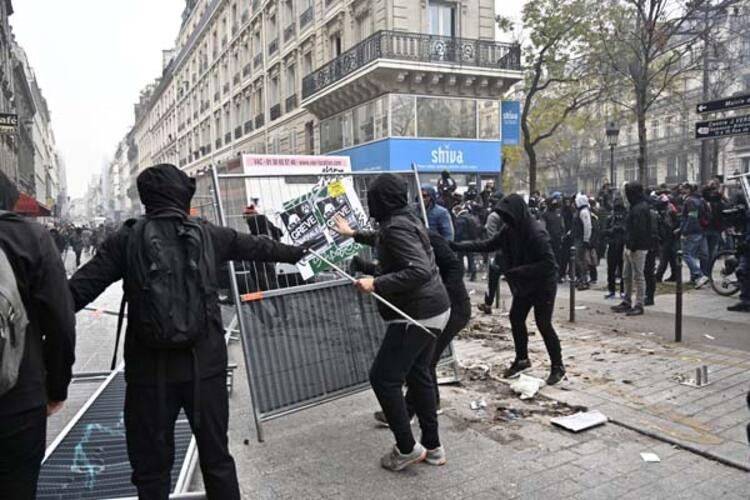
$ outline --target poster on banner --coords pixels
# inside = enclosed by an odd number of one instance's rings
[[[283,211],[279,215],[293,244],[297,245],[313,241],[312,248],[334,264],[352,257],[361,251],[363,247],[349,238],[343,238],[334,231],[334,220],[337,215],[343,216],[354,230],[365,227],[367,218],[353,185],[350,179],[335,179],[314,188],[308,193],[285,202]],[[303,279],[308,279],[329,267],[323,262],[310,254],[297,264]]]

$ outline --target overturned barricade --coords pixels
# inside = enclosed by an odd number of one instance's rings
[[[327,260],[347,270],[349,260],[356,255],[371,259],[371,250],[339,236],[330,230],[335,215],[342,215],[354,229],[366,227],[369,221],[366,199],[367,188],[378,172],[351,172],[347,157],[324,157],[247,155],[209,171],[198,180],[198,195],[213,195],[213,205],[201,208],[203,216],[216,215],[216,223],[259,236],[293,244],[312,242],[314,251],[324,258],[309,256],[298,266],[253,262],[231,262],[226,272],[227,299],[234,303],[250,389],[258,440],[263,441],[262,422],[362,391],[369,387],[368,373],[385,331],[385,325],[377,311],[374,298],[357,293],[349,280],[331,268]],[[418,172],[397,172],[407,181],[416,214],[422,214]],[[441,364],[452,370],[449,380],[456,380],[457,366],[450,347],[444,354]]]

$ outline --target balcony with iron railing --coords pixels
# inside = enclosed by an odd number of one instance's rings
[[[289,113],[291,111],[297,108],[297,98],[296,93],[292,95],[287,97],[285,101],[285,112]]]
[[[484,40],[459,38],[408,32],[382,30],[372,35],[315,71],[304,77],[302,95],[304,100],[378,59],[468,67],[516,71],[521,72],[520,45]]]
[[[314,8],[311,4],[300,16],[299,25],[301,30],[306,26],[313,20],[314,16]]]
[[[285,28],[284,33],[284,41],[285,43],[289,41],[289,40],[293,38],[296,32],[296,27],[294,23],[291,24]]]
[[[270,111],[270,119],[271,121],[275,120],[281,116],[281,103],[271,106]]]

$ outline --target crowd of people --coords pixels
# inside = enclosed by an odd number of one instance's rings
[[[218,296],[220,268],[229,260],[263,263],[282,262],[294,264],[308,254],[312,241],[297,246],[280,243],[281,232],[251,206],[244,212],[249,234],[189,216],[196,181],[173,165],[163,164],[143,170],[136,181],[145,215],[128,221],[101,241],[88,235],[88,246],[97,248],[95,255],[68,280],[60,256],[66,247],[85,249],[85,228],[47,229],[9,211],[19,195],[10,181],[0,173],[0,320],[3,369],[0,373],[0,492],[14,499],[33,499],[45,446],[46,419],[64,405],[75,359],[75,315],[113,283],[123,279],[122,319],[127,307],[127,325],[124,349],[126,390],[123,415],[133,482],[141,499],[168,499],[174,452],[174,424],[183,408],[196,439],[207,498],[238,499],[240,495],[235,464],[228,447],[227,350]],[[634,316],[653,300],[653,284],[674,260],[672,256],[681,242],[696,286],[703,286],[711,253],[725,244],[721,215],[726,200],[719,184],[702,191],[684,184],[679,190],[646,190],[637,182],[628,183],[620,192],[605,186],[594,200],[581,193],[572,196],[531,194],[528,201],[518,194],[504,195],[488,182],[480,193],[473,185],[458,199],[454,182],[446,172],[435,190],[427,184],[421,190],[427,224],[409,200],[406,180],[394,174],[379,174],[369,185],[366,201],[373,228],[353,230],[342,216],[335,219],[335,230],[342,236],[373,247],[376,262],[354,258],[351,270],[365,272],[353,282],[359,293],[375,294],[386,331],[370,371],[370,383],[382,409],[374,417],[392,430],[396,445],[379,460],[383,467],[394,472],[420,462],[440,466],[448,461],[439,434],[437,413],[440,402],[435,368],[441,352],[469,321],[471,308],[461,260],[474,254],[492,255],[489,289],[482,310],[489,311],[502,274],[513,296],[509,315],[516,356],[503,374],[510,379],[531,368],[526,319],[532,310],[550,359],[549,386],[565,378],[561,344],[552,322],[557,288],[567,266],[572,266],[580,289],[595,281],[598,257],[607,254],[609,297],[616,297],[615,280],[622,274],[621,304],[614,309]],[[410,423],[418,418],[422,437],[415,440]],[[565,248],[575,247],[575,260],[570,263]],[[8,328],[21,340],[7,341]],[[749,306],[747,288],[743,289],[742,303]]]
[[[72,251],[75,256],[75,265],[76,269],[80,267],[82,262],[82,257],[89,257],[93,256],[107,238],[113,234],[116,229],[112,223],[87,226],[86,224],[78,225],[69,223],[65,224],[57,224],[53,225],[48,229],[55,245],[62,257],[64,262],[68,251]]]
[[[710,282],[713,259],[719,251],[738,246],[747,236],[746,200],[741,189],[732,190],[716,178],[703,187],[688,183],[669,187],[665,185],[646,189],[638,182],[624,183],[619,190],[606,182],[595,196],[580,192],[569,195],[556,192],[546,195],[534,191],[527,199],[531,215],[546,229],[560,270],[558,278],[560,284],[572,275],[577,290],[586,290],[599,281],[598,268],[601,260],[606,259],[606,299],[622,301],[612,310],[632,316],[642,315],[645,307],[654,305],[656,283],[677,281],[678,251],[682,250],[693,286],[699,290]],[[489,180],[480,193],[472,181],[461,195],[457,192],[456,184],[445,171],[436,190],[427,184],[422,190],[431,227],[447,238],[458,242],[492,237],[500,231],[500,216],[493,216],[493,209],[504,196]],[[490,313],[500,275],[498,259],[493,259],[488,268],[489,289],[479,309]],[[747,280],[742,280],[745,287],[739,303],[728,307],[729,311],[750,312],[750,294],[747,290]],[[464,253],[469,280],[476,280],[477,268],[473,255]],[[570,258],[570,247],[575,247],[574,259]]]

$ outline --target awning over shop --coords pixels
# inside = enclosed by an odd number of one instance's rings
[[[38,202],[35,198],[25,193],[20,193],[14,208],[14,212],[25,216],[34,217],[45,217],[51,215],[51,211],[45,206]]]

